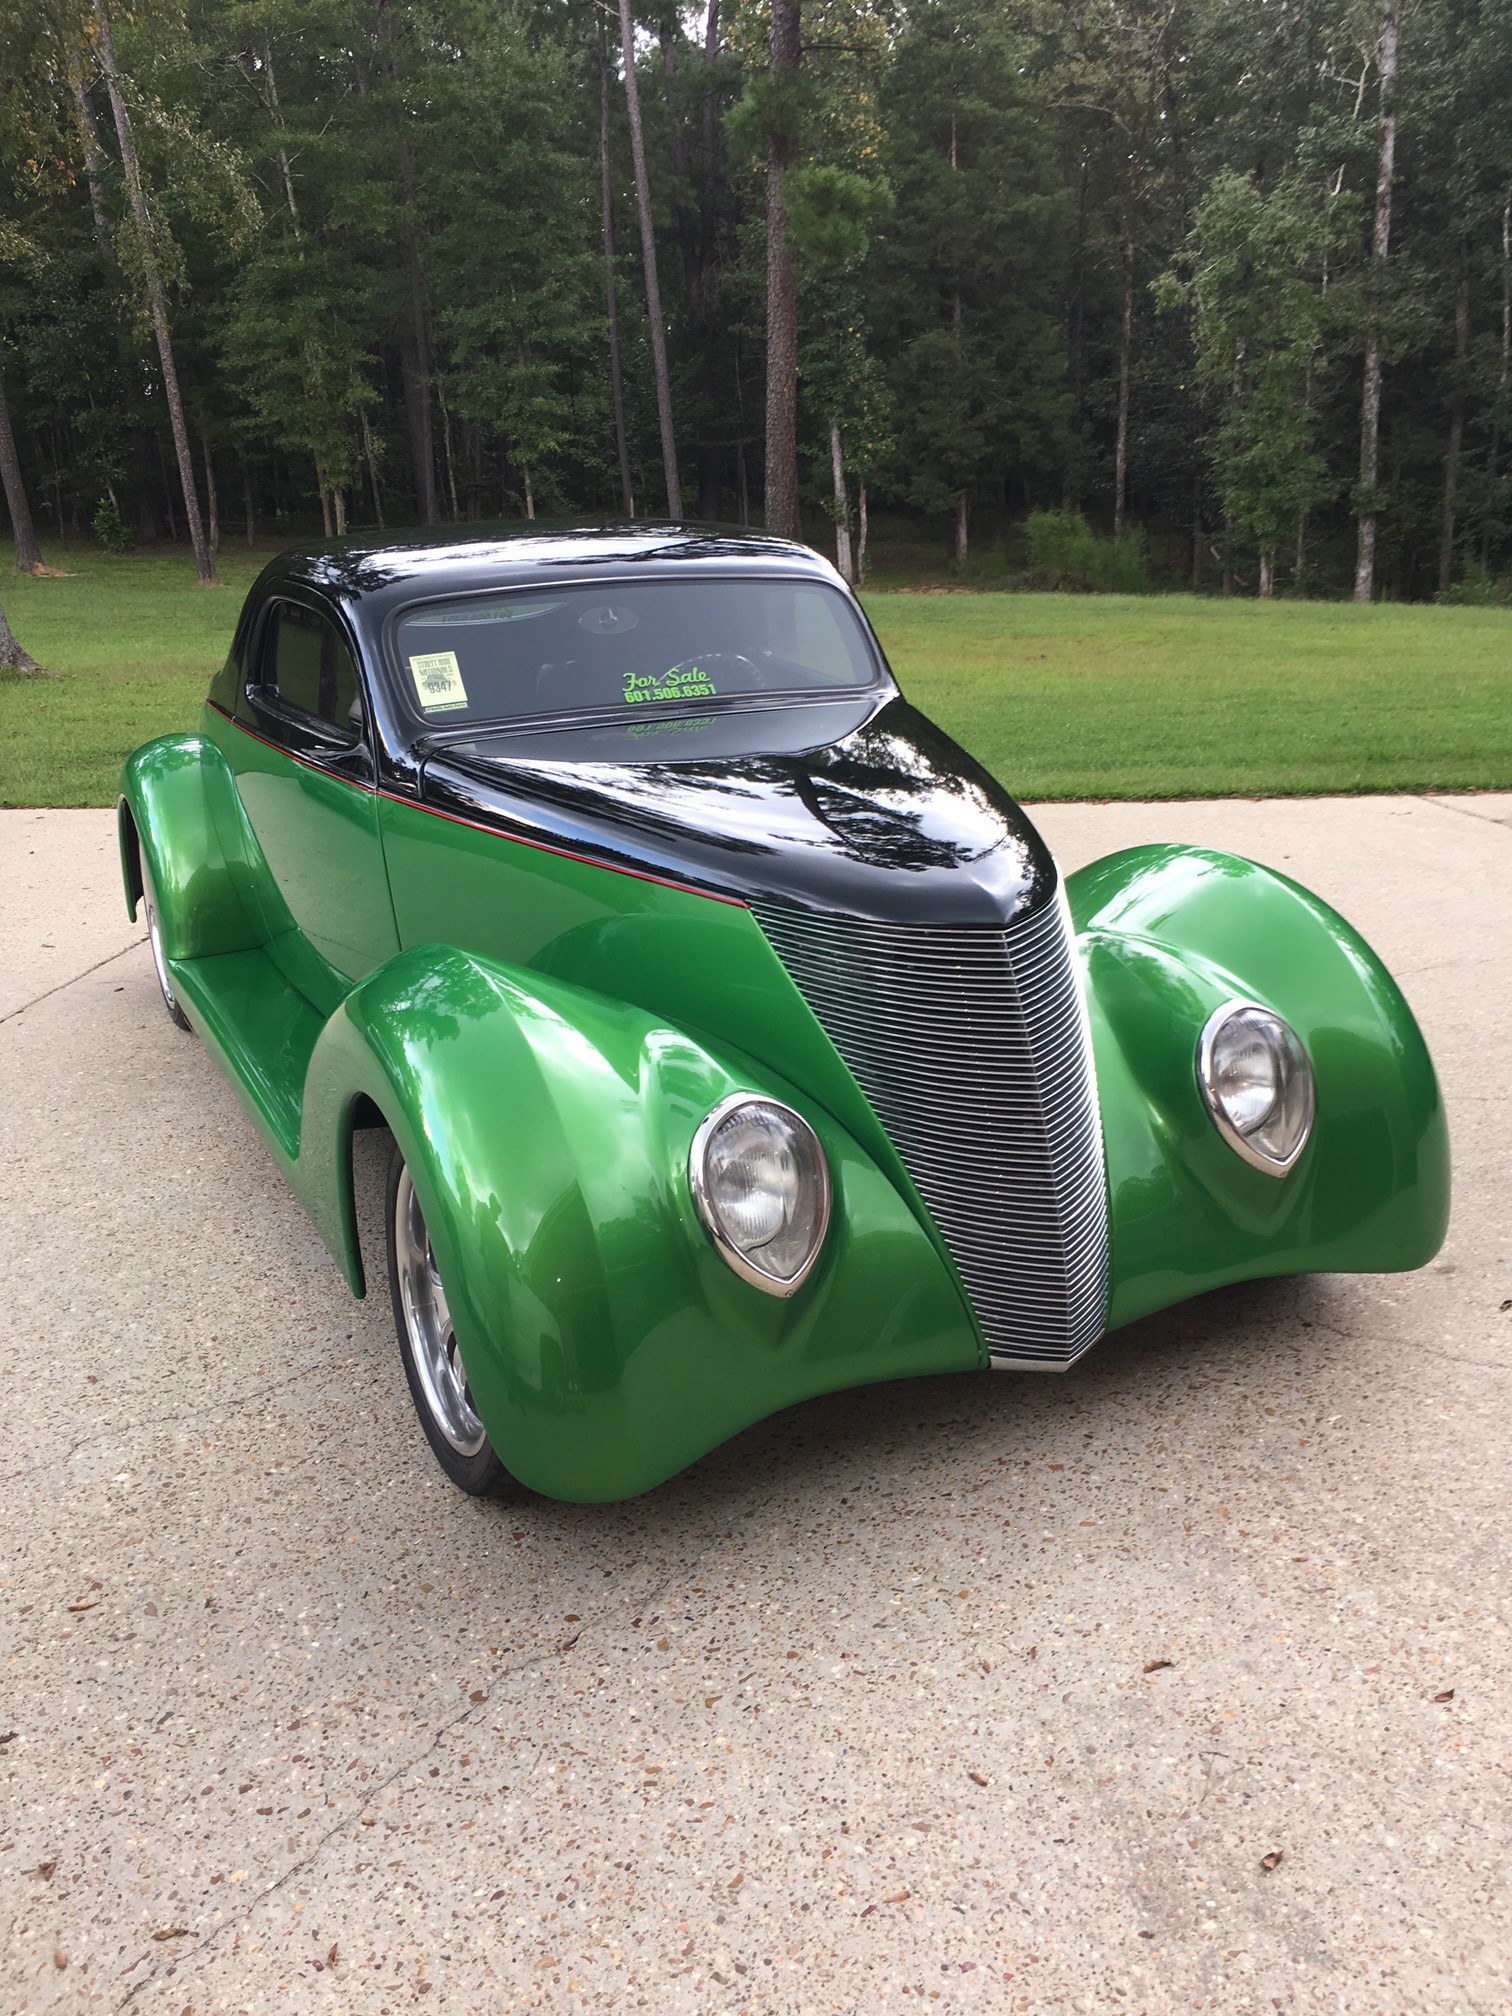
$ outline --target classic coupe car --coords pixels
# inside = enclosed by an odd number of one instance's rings
[[[208,1043],[358,1296],[366,1280],[353,1196],[353,1130],[388,1129],[387,1263],[398,1341],[417,1413],[437,1458],[462,1489],[609,1500],[644,1491],[756,1419],[819,1392],[899,1376],[993,1367],[1064,1371],[1108,1330],[1217,1285],[1279,1273],[1413,1269],[1438,1250],[1449,1209],[1447,1137],[1431,1060],[1401,993],[1362,939],[1320,900],[1268,868],[1210,851],[1145,845],[1061,877],[1035,827],[997,781],[903,698],[859,605],[827,562],[795,543],[717,528],[639,524],[586,531],[439,532],[311,547],[273,561],[253,587],[196,733],[152,741],[126,763],[118,819],[128,909],[142,908],[167,1012]]]

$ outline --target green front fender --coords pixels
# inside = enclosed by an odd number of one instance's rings
[[[273,896],[224,756],[211,740],[198,734],[162,736],[134,751],[123,768],[118,809],[118,835],[128,915],[135,919],[143,867],[155,892],[165,954],[172,960],[190,960],[255,949],[275,930],[291,927],[285,910],[271,928],[265,911]]]
[[[831,1115],[767,1070],[576,985],[434,945],[405,951],[359,986],[326,1025],[310,1061],[297,1181],[317,1224],[360,1281],[347,1166],[354,1105],[371,1099],[399,1140],[426,1215],[477,1405],[503,1462],[529,1486],[582,1501],[623,1498],[661,1481],[753,1421],[807,1396],[872,1380],[978,1366],[983,1358],[975,1327],[934,1246],[895,1187]],[[717,1100],[744,1089],[787,1099],[818,1131],[835,1187],[831,1227],[820,1263],[791,1301],[768,1296],[738,1280],[716,1255],[694,1212],[685,1173],[693,1132]]]
[[[1230,1280],[1303,1271],[1390,1272],[1422,1266],[1441,1246],[1449,1210],[1449,1157],[1443,1106],[1428,1050],[1401,992],[1364,940],[1321,900],[1273,871],[1233,856],[1153,845],[1109,856],[1067,878],[1067,892],[1083,961],[1107,1164],[1111,1227],[1110,1328]],[[1250,1167],[1226,1146],[1207,1115],[1194,1073],[1198,1038],[1212,1010],[1235,997],[1258,1001],[1282,1015],[1301,1036],[1313,1064],[1318,1106],[1310,1141],[1292,1172],[1279,1179]]]

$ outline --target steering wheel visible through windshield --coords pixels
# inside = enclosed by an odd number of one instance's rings
[[[753,696],[855,691],[878,683],[880,670],[864,627],[843,595],[820,583],[797,580],[725,580],[693,582],[658,581],[514,590],[419,605],[400,613],[393,632],[400,690],[408,709],[434,728],[605,712],[623,718]]]

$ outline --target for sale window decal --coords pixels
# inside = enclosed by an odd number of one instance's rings
[[[626,671],[623,700],[628,704],[695,698],[717,697],[717,688],[710,677],[698,665],[690,663],[672,668],[660,674],[638,674]]]

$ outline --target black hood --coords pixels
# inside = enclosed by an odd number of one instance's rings
[[[776,901],[855,917],[940,924],[999,926],[1048,899],[1055,886],[1055,870],[1043,842],[1020,808],[972,758],[905,701],[866,699],[723,711],[699,717],[486,736],[437,748],[423,762],[424,803],[500,830],[742,899]]]

